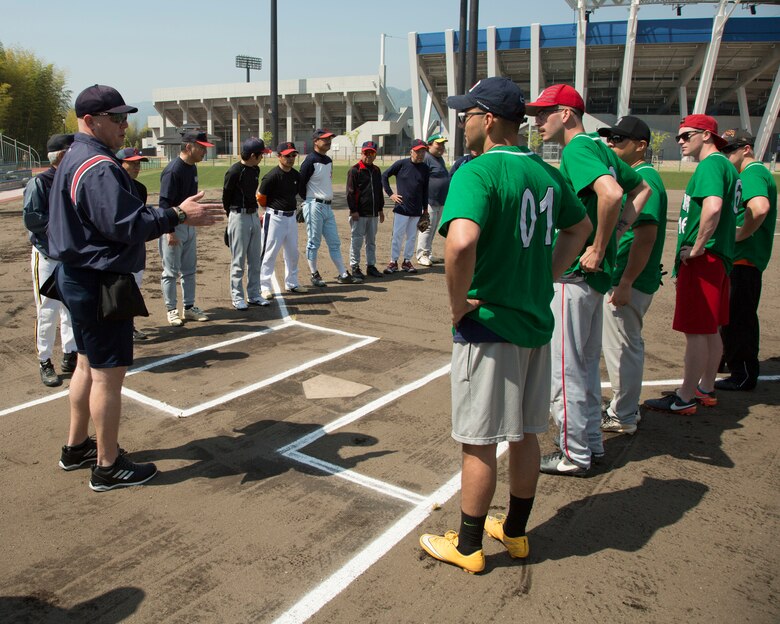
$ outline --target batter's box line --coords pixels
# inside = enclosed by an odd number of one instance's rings
[[[133,370],[133,374],[162,366],[200,353],[240,342],[293,326],[298,326],[317,331],[358,339],[357,342],[289,369],[273,376],[223,395],[198,405],[184,409],[150,397],[137,391],[127,388],[122,389],[123,395],[155,409],[182,418],[188,417],[255,391],[318,365],[340,357],[348,353],[378,341],[379,337],[367,336],[308,324],[297,321],[288,321],[278,326],[226,341],[160,360]]]
[[[426,497],[387,482],[376,479],[300,452],[300,449],[311,444],[329,433],[356,421],[407,394],[449,373],[449,364],[419,379],[388,393],[345,415],[323,426],[285,446],[279,448],[276,452],[283,456],[323,472],[346,480],[384,495],[416,505],[423,503]]]

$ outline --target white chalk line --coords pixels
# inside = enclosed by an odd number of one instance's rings
[[[337,571],[305,595],[275,620],[273,624],[290,624],[303,622],[310,618],[385,555],[429,516],[432,511],[445,503],[460,490],[461,473],[458,472],[434,492],[423,499],[394,524],[354,556]],[[500,443],[497,449],[497,456],[502,456],[508,447],[507,443]]]
[[[406,394],[415,390],[425,385],[431,381],[448,373],[451,366],[448,364],[419,379],[386,394],[351,412],[321,427],[289,444],[279,448],[277,452],[284,455],[292,451],[296,451],[310,444],[328,433],[353,422]]]
[[[360,474],[332,463],[306,455],[298,451],[289,451],[284,456],[319,470],[323,472],[346,480],[377,492],[383,495],[399,499],[412,504],[418,504],[424,500],[423,496],[380,480]]]

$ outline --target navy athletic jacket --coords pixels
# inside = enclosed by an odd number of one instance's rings
[[[77,133],[73,143],[56,170],[50,194],[48,235],[50,256],[71,266],[127,274],[143,269],[145,264],[145,243],[173,231],[178,222],[176,211],[145,206],[139,197],[133,181],[109,148],[92,136],[84,133]]]
[[[367,166],[361,160],[348,170],[346,185],[346,198],[350,212],[358,212],[360,217],[377,217],[383,211],[384,199],[380,169],[374,164]]]

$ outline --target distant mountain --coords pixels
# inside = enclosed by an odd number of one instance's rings
[[[158,116],[159,114],[154,107],[151,101],[130,103],[130,105],[138,108],[138,113],[133,114],[128,120],[137,124],[140,129],[147,125],[147,118],[150,116]]]
[[[408,106],[412,106],[412,102],[411,89],[403,90],[388,85],[387,90],[395,104],[399,109]]]

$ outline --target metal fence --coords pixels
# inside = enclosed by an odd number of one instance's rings
[[[14,165],[18,168],[25,169],[31,169],[41,167],[41,160],[38,152],[28,145],[0,133],[0,164],[9,165]]]

